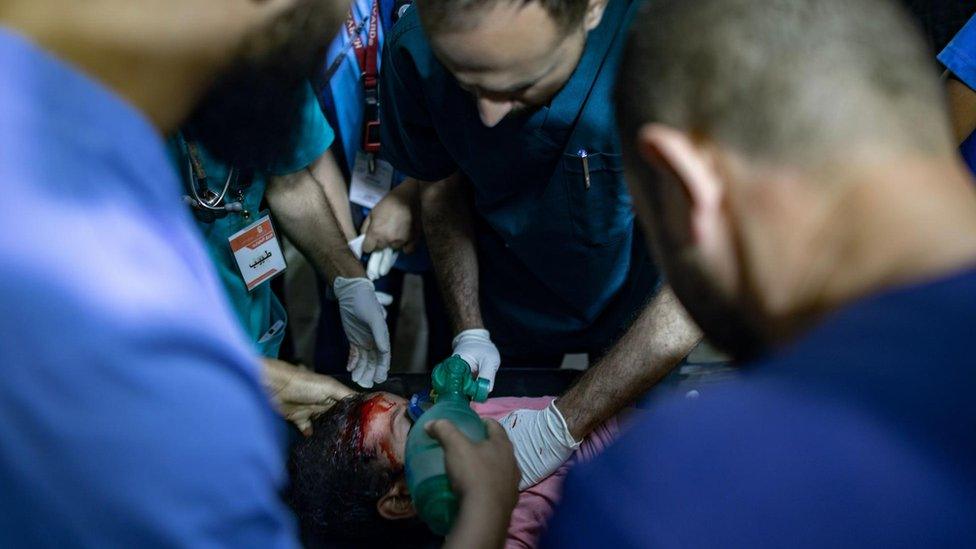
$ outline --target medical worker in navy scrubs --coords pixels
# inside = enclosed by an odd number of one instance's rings
[[[595,364],[576,386],[543,411],[518,410],[502,421],[515,445],[524,487],[543,479],[569,457],[582,437],[663,377],[699,339],[699,334],[660,277],[636,231],[620,159],[620,150],[610,96],[624,39],[639,3],[628,0],[506,1],[464,2],[421,0],[410,7],[387,38],[380,89],[383,154],[399,171],[420,181],[423,224],[429,250],[454,331],[453,349],[482,377],[493,381],[499,366],[558,366],[566,353],[588,353]]]
[[[945,74],[950,102],[950,112],[956,136],[961,144],[963,156],[972,169],[976,172],[976,139],[972,138],[973,132],[976,127],[976,16],[974,16],[953,39],[937,58],[947,69]]]
[[[543,547],[976,547],[976,374],[972,348],[976,331],[976,195],[971,174],[959,162],[935,62],[908,17],[894,3],[878,0],[678,0],[658,3],[641,16],[622,65],[617,105],[634,202],[677,295],[710,338],[743,356],[755,356],[736,379],[683,394],[651,396],[646,414],[603,455],[571,471]]]

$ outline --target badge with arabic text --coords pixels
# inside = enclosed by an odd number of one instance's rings
[[[229,240],[232,252],[236,260],[248,291],[252,291],[275,276],[285,271],[286,265],[283,254],[269,216],[265,215],[252,224],[231,236]]]

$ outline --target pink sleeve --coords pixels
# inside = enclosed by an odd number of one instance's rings
[[[471,403],[472,409],[482,417],[498,420],[514,410],[523,409],[541,410],[546,408],[556,398],[551,396],[545,397],[510,397],[492,398],[483,403]]]
[[[584,440],[572,458],[552,475],[533,487],[521,492],[510,523],[506,543],[506,549],[534,548],[561,496],[563,482],[570,469],[577,463],[588,461],[597,455],[613,441],[619,430],[617,419],[611,419],[599,427]],[[472,404],[473,409],[483,417],[488,417],[496,420],[517,409],[530,409],[541,410],[548,406],[555,397],[543,397],[539,398],[503,398],[491,399],[481,404]]]

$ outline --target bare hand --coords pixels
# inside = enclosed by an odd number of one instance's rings
[[[402,250],[407,253],[411,253],[415,247],[416,238],[419,233],[415,224],[419,218],[415,211],[417,204],[416,194],[418,181],[413,180],[407,180],[387,194],[374,208],[363,224],[361,231],[365,236],[363,247],[364,253],[371,253],[376,250],[388,248],[395,250]]]
[[[264,359],[265,384],[280,413],[307,435],[311,433],[311,418],[327,410],[340,400],[356,392],[329,376],[321,375],[281,361],[270,359]]]

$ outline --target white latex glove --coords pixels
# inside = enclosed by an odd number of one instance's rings
[[[498,349],[492,342],[488,331],[484,329],[470,329],[462,332],[453,339],[453,354],[460,356],[470,367],[477,377],[489,380],[489,391],[493,390],[496,374],[500,365],[500,355]]]
[[[545,410],[530,410],[526,409],[516,410],[503,417],[500,422],[507,433],[514,447],[516,459],[521,475],[519,490],[524,490],[536,484],[553,473],[568,459],[579,446],[580,442],[575,441],[569,431],[565,420],[553,401]]]
[[[366,235],[361,235],[348,242],[349,248],[357,259],[361,259],[363,252],[363,246]],[[393,299],[392,295],[382,292],[377,291],[376,294],[379,303],[384,306],[389,306],[393,303]],[[389,262],[389,266],[380,276],[371,276],[367,270],[367,277],[372,281],[388,274],[393,265],[396,261],[398,255],[395,251],[392,258]],[[373,259],[371,256],[369,266],[372,267],[373,263]]]
[[[365,239],[365,235],[360,235],[355,238],[349,241],[348,245],[353,254],[357,259],[361,259],[364,253],[363,251],[363,247]]]
[[[377,250],[369,255],[369,260],[366,265],[366,278],[373,280],[377,280],[389,274],[400,253],[392,248],[384,248],[381,250]],[[356,259],[362,259],[363,255],[363,244],[366,240],[366,235],[362,234],[349,241],[349,248],[356,257]],[[389,303],[384,303],[384,305],[389,305]]]
[[[375,251],[371,253],[367,265],[367,276],[370,280],[374,281],[385,276],[390,272],[400,253],[390,248],[383,248],[385,249]]]
[[[390,338],[386,320],[386,311],[379,302],[372,282],[365,278],[349,278],[337,277],[334,282],[333,289],[338,301],[342,323],[350,345],[350,353],[347,370],[351,372],[353,381],[365,388],[371,388],[374,383],[382,383],[387,379],[390,363]]]

